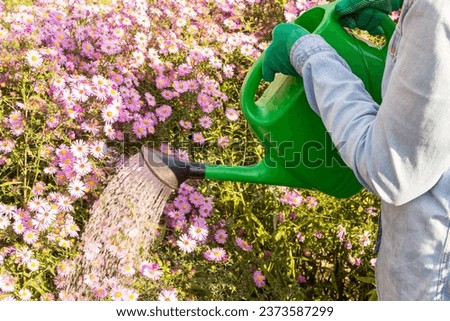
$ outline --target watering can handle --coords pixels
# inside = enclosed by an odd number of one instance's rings
[[[241,104],[245,112],[246,111],[253,111],[257,110],[257,106],[255,102],[255,97],[258,90],[259,85],[262,79],[262,68],[265,52],[263,52],[250,70],[245,79],[241,92]],[[391,18],[386,14],[381,22],[381,26],[384,32],[385,38],[386,40],[384,46],[379,50],[387,50],[390,40],[394,32],[396,27],[394,23]],[[333,13],[333,18],[336,19],[338,18]]]

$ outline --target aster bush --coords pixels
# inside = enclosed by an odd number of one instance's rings
[[[263,152],[239,110],[239,91],[248,69],[267,46],[271,31],[278,22],[289,21],[311,7],[325,1],[243,0],[154,0],[79,0],[68,2],[49,0],[22,2],[0,1],[0,174],[0,298],[7,300],[69,300],[74,298],[62,290],[79,252],[78,245],[92,206],[112,176],[140,146],[147,145],[182,158],[201,162],[245,165],[258,162]],[[187,181],[173,194],[164,209],[156,241],[151,254],[137,266],[124,265],[117,268],[121,274],[134,277],[134,283],[125,285],[111,279],[108,287],[99,287],[95,275],[84,275],[84,282],[91,285],[96,297],[102,300],[362,300],[374,298],[373,265],[378,201],[366,190],[348,200],[338,200],[316,192],[240,183],[207,181]]]

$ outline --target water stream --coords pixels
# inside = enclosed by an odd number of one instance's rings
[[[163,209],[172,190],[157,179],[145,165],[141,154],[135,154],[110,181],[93,207],[81,240],[81,253],[75,262],[75,267],[67,277],[64,292],[68,296],[75,300],[94,300],[102,297],[102,293],[106,292],[114,286],[129,286],[132,282],[135,274],[139,269],[139,264],[143,261],[154,240]]]

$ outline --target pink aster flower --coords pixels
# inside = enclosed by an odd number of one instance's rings
[[[266,278],[260,270],[255,270],[253,274],[253,280],[255,284],[258,288],[261,288],[265,286],[266,282]]]
[[[204,195],[197,191],[195,191],[191,193],[188,198],[189,198],[189,200],[194,206],[198,207],[204,204]]]
[[[306,283],[306,277],[303,275],[299,275],[297,278],[297,282],[301,284],[304,283]]]
[[[4,274],[0,274],[0,290],[1,290],[8,293],[11,292],[13,292],[15,289],[15,285],[16,279],[13,277],[7,272]]]
[[[145,124],[140,120],[138,120],[133,123],[133,127],[132,129],[137,138],[142,138],[146,136],[147,136],[147,132]]]
[[[84,183],[80,180],[76,179],[69,184],[69,192],[71,196],[75,198],[79,198],[85,195],[86,187]]]
[[[189,89],[187,81],[179,80],[175,80],[177,81],[174,81],[173,85],[172,85],[175,91],[179,93],[184,93],[188,91]]]
[[[197,90],[198,90],[199,86],[198,82],[194,79],[191,79],[187,80],[186,84],[188,88],[189,93],[190,92],[193,92]]]
[[[209,129],[211,127],[212,123],[212,119],[208,116],[204,115],[206,116],[201,117],[199,120],[199,122],[200,126],[206,129]]]
[[[75,140],[70,147],[70,149],[74,156],[78,158],[86,157],[88,155],[89,151],[89,145],[85,142],[82,140]]]
[[[226,148],[229,145],[230,141],[229,137],[227,136],[223,136],[219,137],[217,141],[217,145],[222,148]]]
[[[179,95],[176,91],[164,90],[162,90],[161,93],[161,95],[164,99],[169,100],[173,99],[174,97],[178,97]]]
[[[37,232],[34,231],[30,229],[31,230],[26,230],[23,235],[24,242],[30,245],[34,244],[38,240],[38,236]]]
[[[170,86],[170,82],[169,78],[163,75],[158,75],[155,80],[156,84],[156,88],[158,89],[162,89],[166,88]]]
[[[187,214],[191,212],[192,208],[192,207],[188,200],[186,199],[187,200],[182,200],[178,203],[175,205],[179,211],[183,214]]]
[[[188,232],[190,237],[195,240],[201,242],[205,241],[207,237],[209,232],[207,227],[203,225],[198,224],[194,224],[190,226]]]
[[[145,261],[141,263],[140,268],[140,273],[144,276],[152,280],[157,280],[161,278],[163,274],[163,273],[160,267],[157,263]]]
[[[151,94],[147,92],[147,93],[144,94],[145,99],[147,103],[150,107],[152,107],[156,106],[156,101],[155,97]]]
[[[89,146],[89,151],[92,156],[98,159],[103,159],[105,156],[107,151],[107,147],[104,141],[93,141]]]
[[[322,239],[323,237],[323,233],[320,231],[316,231],[314,234],[314,236],[318,239]]]
[[[38,183],[37,181],[33,187],[32,191],[33,195],[42,195],[46,186],[46,184],[44,182],[40,181]]]
[[[72,204],[72,200],[67,196],[63,195],[58,195],[58,197],[56,200],[57,205],[59,210],[65,212],[70,212],[74,210],[74,208]]]
[[[305,201],[307,205],[308,209],[311,209],[317,206],[318,203],[315,197],[311,196],[307,196]]]
[[[226,241],[228,237],[228,235],[224,229],[220,229],[218,230],[217,230],[214,237],[217,243],[218,242],[220,244],[224,244]]]
[[[128,264],[124,264],[121,268],[121,273],[126,276],[131,276],[135,274],[135,270],[132,264],[130,263],[126,263]]]
[[[236,238],[236,242],[237,246],[241,248],[242,250],[246,251],[250,251],[252,250],[252,246],[246,241],[241,238],[237,237],[239,238]]]
[[[105,287],[99,286],[94,286],[93,291],[94,296],[99,299],[101,299],[105,298],[108,294],[108,293]]]
[[[210,249],[206,251],[205,250],[204,256],[206,260],[214,262],[219,262],[224,261],[228,258],[224,249],[220,247],[215,247],[217,248]]]
[[[190,253],[194,251],[197,245],[197,242],[191,238],[186,234],[184,234],[178,239],[177,244],[178,246],[183,252]]]
[[[188,76],[192,71],[192,66],[187,63],[182,63],[184,64],[180,64],[177,68],[177,71],[178,75],[183,76]]]
[[[183,120],[181,120],[180,119],[179,124],[183,129],[188,130],[192,129],[192,123],[189,121]]]
[[[194,133],[192,137],[193,141],[198,144],[202,145],[204,144],[206,140],[203,135],[204,134],[198,133]]]
[[[210,105],[211,101],[211,97],[205,93],[203,92],[201,92],[197,97],[197,101],[199,105],[202,109],[207,106]]]
[[[158,296],[158,301],[178,301],[177,294],[178,294],[175,288],[170,290],[166,289],[163,289]]]
[[[160,107],[156,109],[156,114],[159,120],[162,121],[166,120],[172,114],[172,110],[171,106],[167,105],[161,105]]]
[[[29,50],[26,54],[26,59],[28,63],[31,67],[36,68],[40,66],[43,62],[43,60],[42,56],[38,51],[34,50]]]
[[[76,160],[76,161],[73,168],[78,175],[81,176],[85,176],[85,175],[90,173],[93,169],[93,167],[91,163],[87,158],[83,157]]]
[[[235,121],[239,119],[239,112],[235,109],[231,108],[227,108],[225,114],[228,119],[232,121]]]
[[[212,214],[213,208],[212,204],[208,203],[205,203],[201,205],[198,210],[200,215],[203,217],[208,217]]]

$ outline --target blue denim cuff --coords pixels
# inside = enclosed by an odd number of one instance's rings
[[[303,36],[296,41],[291,49],[290,54],[290,60],[292,65],[301,76],[303,67],[307,60],[313,55],[320,52],[329,51],[335,51],[320,35],[312,34]]]

